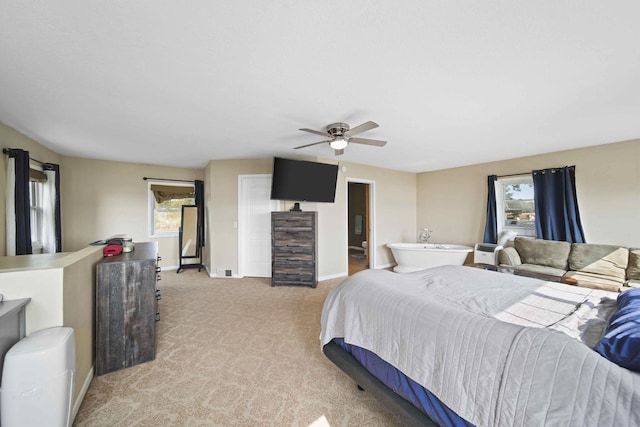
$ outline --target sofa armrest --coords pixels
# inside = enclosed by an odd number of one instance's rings
[[[514,247],[508,247],[501,249],[498,255],[498,264],[500,265],[513,266],[517,266],[522,264],[521,259],[517,251]]]
[[[633,279],[629,279],[626,283],[625,281],[625,287],[632,288],[640,288],[640,280]]]

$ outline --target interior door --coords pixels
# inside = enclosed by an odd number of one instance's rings
[[[271,277],[271,211],[277,210],[277,201],[270,200],[271,184],[271,175],[246,175],[240,177],[239,218],[238,228],[239,240],[239,271],[241,275],[255,277]]]

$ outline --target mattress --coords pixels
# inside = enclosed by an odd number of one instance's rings
[[[413,405],[425,414],[439,426],[444,427],[469,427],[474,426],[462,418],[444,404],[432,393],[391,365],[373,353],[365,349],[345,343],[342,338],[336,338],[332,341],[354,357],[362,366],[392,391]]]

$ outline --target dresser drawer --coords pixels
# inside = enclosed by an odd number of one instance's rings
[[[309,264],[313,261],[313,254],[310,252],[277,252],[273,254],[273,258],[275,265],[280,265],[286,263],[297,263],[306,262],[308,267],[313,265]]]
[[[308,227],[310,230],[314,224],[314,220],[312,215],[306,214],[298,214],[284,213],[284,216],[281,212],[280,214],[273,214],[273,227],[277,228],[282,227],[287,228]]]
[[[308,282],[311,285],[315,280],[315,276],[309,272],[308,268],[303,270],[298,270],[292,269],[285,272],[279,272],[275,271],[273,274],[272,281],[278,283]]]
[[[314,236],[312,231],[279,231],[277,230],[273,232],[273,242],[274,246],[279,247],[311,247],[314,243]]]
[[[314,254],[314,247],[311,245],[300,245],[290,246],[286,244],[278,245],[274,244],[272,248],[272,252],[274,255],[281,254]]]

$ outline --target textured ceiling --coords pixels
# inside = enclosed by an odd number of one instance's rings
[[[341,120],[355,126],[371,119],[381,126],[358,136],[390,141],[382,148],[351,144],[340,159],[406,171],[419,172],[631,139],[640,137],[640,1],[566,1],[339,1],[335,0],[239,1],[34,1],[0,0],[0,120],[62,155],[200,168],[213,159],[313,156],[333,158],[333,151],[325,144],[293,151],[293,147],[323,139],[298,130],[301,126],[320,130]]]

